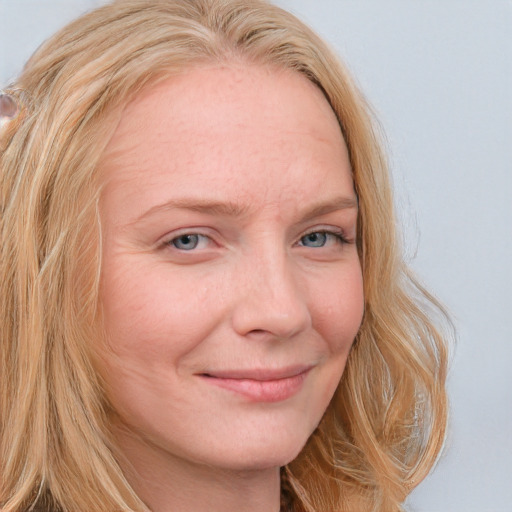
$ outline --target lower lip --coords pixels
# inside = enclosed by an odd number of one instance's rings
[[[299,392],[308,373],[309,369],[297,375],[281,379],[271,380],[237,379],[225,378],[221,378],[204,375],[201,377],[214,385],[245,396],[253,401],[260,402],[280,402],[292,397]]]

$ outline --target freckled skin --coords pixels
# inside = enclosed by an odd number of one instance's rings
[[[127,108],[102,160],[101,172],[106,184],[101,200],[103,232],[103,265],[100,295],[109,345],[102,357],[102,373],[113,405],[118,413],[119,443],[134,467],[152,465],[154,477],[178,471],[191,475],[223,470],[268,474],[295,458],[319,422],[337,386],[363,315],[363,296],[361,270],[355,243],[357,207],[345,207],[304,219],[304,215],[315,205],[332,202],[333,196],[355,201],[348,155],[337,121],[322,93],[304,77],[292,72],[241,64],[223,67],[200,67],[145,89]],[[287,399],[270,402],[254,400],[212,384],[205,374],[233,370],[279,370],[306,366],[309,370],[299,390]],[[178,207],[182,203],[235,203],[239,211]],[[176,237],[199,232],[197,247],[185,251],[176,245]],[[311,232],[330,233],[326,237],[303,238]],[[342,229],[346,244],[330,232]],[[150,209],[170,201],[171,205],[147,214]]]

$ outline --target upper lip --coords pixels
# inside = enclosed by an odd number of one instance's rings
[[[283,368],[264,368],[242,369],[221,369],[202,372],[200,375],[222,379],[229,379],[267,381],[279,380],[293,377],[309,371],[314,365],[297,365]]]

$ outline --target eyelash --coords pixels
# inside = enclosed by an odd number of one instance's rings
[[[195,232],[184,232],[164,242],[164,247],[172,247],[177,250],[181,252],[187,252],[192,251],[196,249],[197,245],[187,251],[186,249],[181,249],[175,246],[175,242],[186,237],[190,237],[207,238],[211,240],[209,236],[201,233]],[[200,244],[199,240],[197,243]]]
[[[301,243],[306,237],[313,235],[324,235],[328,237],[331,236],[335,238],[336,243],[343,245],[352,243],[346,237],[341,229],[318,229],[307,232],[300,237],[297,243],[304,247],[310,247]],[[192,232],[185,232],[174,237],[164,242],[164,247],[171,247],[181,252],[190,252],[196,250],[197,244],[189,250],[176,247],[175,243],[181,238],[190,237],[207,238],[211,240],[211,237],[202,233],[190,231]],[[319,249],[325,247],[326,241],[324,245],[317,246]],[[200,241],[197,242],[199,245]]]
[[[324,229],[317,229],[306,233],[300,237],[299,242],[309,236],[314,234],[316,235],[320,234],[321,235],[331,236],[335,238],[337,243],[342,244],[342,245],[352,243],[347,238],[344,233],[341,229],[330,229],[332,230]]]

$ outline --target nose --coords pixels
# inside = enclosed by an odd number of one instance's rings
[[[280,339],[290,338],[307,329],[311,326],[312,321],[310,312],[305,295],[306,291],[299,272],[294,269],[292,263],[288,262],[285,254],[276,254],[266,257],[261,256],[253,258],[240,273],[237,282],[237,300],[232,315],[232,324],[235,331],[242,336],[269,336]]]

